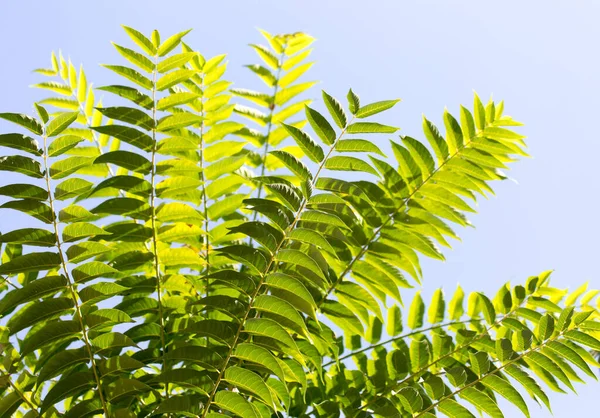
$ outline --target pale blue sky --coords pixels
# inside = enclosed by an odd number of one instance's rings
[[[41,98],[40,93],[26,87],[39,79],[29,71],[49,64],[49,51],[60,48],[76,63],[84,62],[89,78],[101,86],[109,75],[96,64],[119,61],[109,41],[128,42],[119,24],[129,25],[147,33],[157,27],[164,35],[194,27],[187,42],[207,55],[229,53],[228,77],[241,87],[259,87],[255,80],[241,65],[257,61],[247,44],[261,41],[257,26],[272,32],[305,31],[318,38],[311,77],[322,81],[321,87],[340,98],[350,86],[366,101],[400,97],[404,100],[384,120],[402,128],[402,133],[421,138],[420,127],[421,113],[439,124],[445,106],[455,113],[460,103],[471,105],[473,88],[485,99],[493,92],[495,98],[506,100],[506,112],[527,124],[523,131],[527,135],[533,158],[519,163],[509,175],[519,181],[497,184],[497,197],[479,204],[480,213],[472,218],[477,229],[459,231],[464,241],[447,253],[447,262],[424,262],[424,293],[428,295],[438,285],[452,291],[458,281],[467,290],[494,292],[505,281],[519,282],[545,269],[555,269],[554,284],[574,288],[588,279],[592,287],[600,288],[600,277],[595,264],[598,250],[594,237],[600,233],[600,224],[597,220],[599,190],[594,177],[600,144],[595,123],[600,113],[600,51],[598,47],[600,3],[589,1],[354,1],[178,1],[3,1],[0,16],[0,111],[30,112],[32,102]],[[597,416],[599,385],[577,386],[580,396],[553,396],[554,417]],[[551,416],[533,405],[534,418]],[[11,222],[11,215],[4,211],[0,223]],[[519,416],[512,409],[506,417]]]

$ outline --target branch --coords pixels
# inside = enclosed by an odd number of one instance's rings
[[[337,360],[333,360],[323,365],[323,367],[326,367],[351,357],[360,353],[365,352],[390,343],[397,341],[402,340],[411,336],[416,335],[437,329],[448,327],[454,325],[464,324],[468,323],[477,322],[484,320],[483,318],[471,318],[471,319],[459,321],[454,321],[436,325],[426,328],[417,329],[405,334],[397,336],[381,342],[367,346],[367,347],[356,350],[343,356],[338,358]]]
[[[219,385],[223,377],[238,341],[242,330],[248,318],[254,302],[260,291],[265,281],[267,275],[271,267],[274,263],[280,250],[283,248],[287,238],[298,222],[308,202],[308,198],[305,197],[296,213],[293,221],[284,232],[281,240],[273,252],[267,265],[259,281],[255,290],[251,296],[246,310],[237,330],[227,355],[215,382],[214,386],[209,395],[209,398],[203,411],[200,417],[205,418],[212,404]],[[331,146],[328,152],[319,166],[311,183],[313,187],[318,179],[320,173],[324,167],[327,160],[335,148],[338,141],[345,135],[347,127],[345,127]],[[353,119],[346,125],[347,126],[352,122]]]
[[[160,336],[162,352],[162,356],[163,372],[167,370],[165,355],[166,355],[165,330],[165,325],[163,308],[162,303],[162,291],[160,269],[160,264],[158,255],[157,242],[156,207],[155,203],[156,195],[156,187],[155,183],[156,175],[156,154],[157,150],[156,131],[157,122],[156,115],[157,110],[156,103],[156,85],[157,73],[156,66],[158,62],[158,55],[154,55],[154,68],[152,72],[153,79],[152,82],[152,116],[153,122],[152,134],[153,146],[151,154],[151,184],[150,205],[152,214],[151,217],[152,241],[152,251],[154,258],[155,273],[157,282],[157,297],[159,314],[160,328]],[[165,381],[165,395],[168,400],[170,396],[169,382]]]
[[[57,219],[57,215],[54,206],[54,200],[50,180],[50,172],[48,162],[48,138],[44,131],[43,140],[44,146],[43,159],[45,174],[44,174],[48,196],[49,205],[52,215],[52,221],[58,253],[61,261],[61,265],[68,283],[69,291],[75,307],[85,345],[87,349],[97,387],[98,394],[101,401],[105,417],[109,417],[108,408],[102,390],[100,378],[95,361],[92,347],[89,339],[78,299],[78,295],[75,287],[74,282],[70,276],[67,266],[67,260],[62,249]]]

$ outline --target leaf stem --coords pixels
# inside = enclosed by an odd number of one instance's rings
[[[416,335],[430,331],[455,325],[465,324],[469,323],[478,322],[484,320],[483,318],[470,318],[472,319],[457,321],[453,321],[441,324],[439,324],[426,328],[417,329],[410,332],[389,339],[351,352],[343,356],[338,358],[337,360],[333,360],[323,365],[323,367],[326,367],[351,357],[360,353],[365,352],[384,345]]]
[[[44,150],[43,154],[44,170],[44,174],[48,196],[48,200],[52,215],[52,220],[58,253],[61,261],[61,265],[66,277],[70,294],[76,309],[76,315],[78,318],[85,346],[86,346],[92,369],[97,386],[97,391],[101,402],[105,417],[109,417],[108,408],[102,390],[101,382],[95,360],[92,346],[89,339],[78,299],[78,294],[75,288],[75,284],[70,276],[67,266],[67,260],[62,249],[57,219],[57,215],[54,206],[54,200],[50,180],[48,160],[48,138],[45,132],[43,136]]]
[[[204,130],[205,126],[204,121],[204,78],[205,74],[203,74],[202,81],[200,88],[202,95],[200,98],[200,115],[202,118],[200,122],[200,142],[199,146],[200,160],[199,162],[201,171],[200,172],[200,179],[202,183],[202,206],[204,218],[204,229],[205,257],[206,267],[205,271],[206,275],[205,284],[205,294],[208,298],[210,289],[209,286],[211,280],[207,277],[210,273],[210,251],[209,230],[208,201],[206,190],[206,180],[204,170]]]
[[[162,301],[162,290],[160,268],[160,264],[157,245],[158,246],[156,218],[156,206],[155,202],[156,196],[156,157],[157,147],[156,132],[157,120],[156,115],[157,111],[156,102],[156,89],[158,56],[154,55],[154,68],[152,72],[152,100],[153,104],[152,109],[152,118],[154,122],[152,129],[152,137],[153,143],[151,155],[151,192],[150,196],[151,218],[152,240],[152,251],[154,258],[154,264],[157,283],[157,296],[159,315],[160,335],[162,354],[163,372],[167,371],[166,358],[165,325]],[[165,396],[167,400],[170,397],[169,382],[165,380]]]
[[[261,163],[261,170],[260,177],[264,176],[266,168],[266,158],[268,154],[269,148],[269,142],[270,136],[273,126],[272,119],[274,115],[274,111],[276,107],[276,99],[277,93],[279,89],[279,83],[281,75],[283,64],[285,57],[285,49],[288,44],[284,44],[282,48],[283,51],[280,56],[278,62],[277,73],[275,78],[273,94],[273,101],[270,105],[269,112],[267,130],[265,137],[265,141],[263,151]],[[258,187],[257,194],[257,198],[261,198],[262,186],[262,182]],[[254,221],[257,217],[257,212],[254,212]]]

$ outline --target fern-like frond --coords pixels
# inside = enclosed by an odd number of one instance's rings
[[[340,361],[351,357],[356,364],[357,370],[342,362],[332,364],[326,378],[336,382],[335,389],[348,386],[358,388],[360,379],[369,379],[373,385],[350,397],[342,392],[324,396],[339,410],[350,416],[359,416],[359,410],[385,416],[435,416],[436,411],[448,416],[473,416],[472,409],[490,416],[503,416],[496,399],[499,395],[514,404],[526,417],[530,415],[524,396],[525,392],[535,401],[550,408],[550,402],[542,384],[557,392],[564,392],[563,385],[572,390],[574,382],[582,382],[579,372],[596,379],[592,369],[599,364],[587,350],[597,347],[598,312],[590,305],[592,299],[584,297],[576,304],[582,292],[569,294],[565,291],[550,287],[549,271],[528,279],[524,286],[503,286],[493,300],[478,292],[469,294],[466,310],[464,306],[465,295],[459,287],[446,308],[442,291],[436,291],[427,309],[419,293],[412,302],[407,321],[410,331],[403,334],[401,326],[390,332],[392,336],[389,340],[372,344],[340,357]],[[447,315],[451,321],[442,323]],[[326,382],[325,388],[333,387]]]

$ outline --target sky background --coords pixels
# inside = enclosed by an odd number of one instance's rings
[[[459,231],[463,241],[446,253],[446,263],[424,260],[424,293],[427,297],[436,287],[443,286],[449,295],[459,281],[466,291],[484,291],[493,295],[504,282],[519,283],[543,270],[554,269],[553,285],[574,288],[589,280],[591,287],[600,288],[595,237],[599,236],[597,167],[600,144],[595,123],[600,112],[600,51],[598,47],[600,2],[514,1],[493,2],[471,1],[224,1],[213,2],[185,1],[13,1],[3,0],[0,18],[0,112],[31,112],[33,102],[44,96],[27,86],[41,79],[30,70],[49,66],[49,51],[60,49],[77,65],[83,62],[89,79],[103,86],[111,76],[96,64],[123,62],[108,41],[130,45],[119,24],[129,25],[147,34],[156,27],[165,37],[188,28],[194,29],[186,38],[187,42],[207,56],[228,53],[229,66],[226,78],[236,80],[236,87],[260,88],[254,76],[241,66],[258,61],[248,43],[263,42],[257,27],[274,33],[304,31],[318,38],[312,58],[317,62],[308,78],[322,81],[320,87],[342,99],[350,86],[360,95],[363,103],[399,97],[404,100],[380,120],[401,127],[401,133],[423,139],[420,126],[422,113],[439,126],[444,106],[457,115],[459,103],[471,107],[473,89],[485,100],[491,94],[506,101],[506,113],[527,124],[523,129],[534,157],[516,164],[509,175],[519,183],[508,181],[496,185],[497,197],[479,203],[479,214],[470,218],[477,228]],[[579,397],[553,395],[554,417],[595,416],[598,408],[599,384],[577,385]],[[531,403],[533,418],[552,416]],[[14,222],[7,210],[0,215],[0,224]],[[506,417],[521,416],[508,406]],[[1,132],[6,132],[9,125],[0,123]]]

